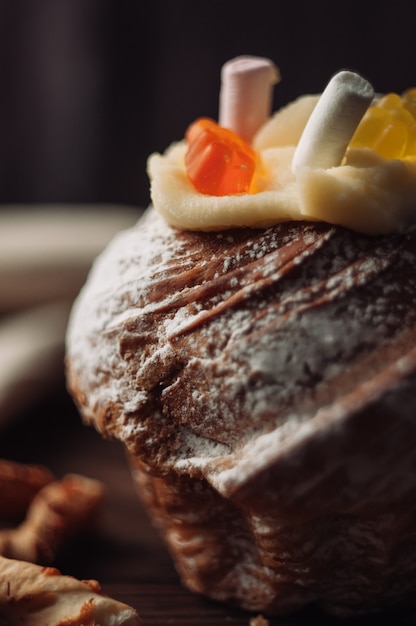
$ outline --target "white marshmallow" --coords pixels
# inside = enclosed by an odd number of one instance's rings
[[[236,132],[250,143],[259,128],[264,124],[270,115],[272,107],[272,86],[281,80],[278,68],[269,59],[252,56],[240,56],[227,62],[223,67],[221,73],[221,84],[219,108],[219,124]]]
[[[374,97],[374,91],[370,83],[356,73],[348,71],[341,71],[332,78],[321,96],[306,125],[298,144],[292,162],[292,170],[295,174],[304,167],[326,169],[340,165],[348,145],[359,123]]]

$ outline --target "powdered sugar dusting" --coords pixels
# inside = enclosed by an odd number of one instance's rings
[[[85,419],[103,433],[124,441],[134,461],[140,462],[134,475],[151,509],[155,510],[187,585],[219,599],[236,599],[248,608],[288,610],[317,599],[330,611],[343,613],[390,602],[398,596],[397,572],[403,572],[400,594],[414,588],[415,545],[405,552],[396,548],[399,528],[410,535],[416,513],[406,505],[415,501],[416,449],[415,409],[416,367],[416,284],[414,265],[416,246],[413,233],[384,239],[369,239],[323,224],[300,223],[280,225],[267,230],[203,234],[175,232],[152,209],[136,227],[119,235],[99,259],[74,307],[68,331],[68,382]],[[152,499],[152,475],[156,476],[157,499]],[[379,588],[392,590],[380,597]]]
[[[336,235],[333,228],[304,225],[301,236],[295,227],[267,231],[265,238],[254,232],[240,243],[234,233],[209,235],[216,242],[211,259],[201,258],[207,238],[193,235],[198,249],[189,248],[185,236],[179,236],[152,211],[134,228],[118,236],[94,266],[92,273],[74,308],[68,334],[68,357],[71,369],[86,390],[85,417],[103,430],[107,426],[96,417],[110,403],[117,407],[110,428],[122,439],[131,437],[132,423],[146,418],[156,402],[173,422],[180,423],[193,433],[193,444],[189,445],[189,434],[178,446],[178,461],[183,467],[185,456],[211,459],[218,444],[239,448],[255,432],[297,428],[298,423],[309,419],[317,386],[323,389],[363,352],[370,355],[391,334],[391,328],[400,324],[403,314],[395,295],[403,290],[414,293],[414,280],[383,282],[383,277],[399,256],[393,245],[371,243],[371,255],[367,254],[368,240]]]

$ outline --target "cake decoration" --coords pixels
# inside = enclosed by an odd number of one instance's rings
[[[356,73],[341,71],[332,78],[321,96],[306,125],[293,157],[292,168],[295,174],[304,167],[326,169],[340,165],[344,157],[348,145],[361,119],[374,98],[374,91],[370,83]]]
[[[262,228],[290,220],[322,221],[343,226],[364,234],[377,235],[404,232],[416,222],[416,150],[410,146],[416,146],[415,89],[408,89],[399,107],[397,98],[390,94],[381,100],[374,98],[374,89],[368,81],[354,72],[341,71],[333,77],[322,94],[302,96],[276,111],[254,132],[270,106],[270,91],[280,72],[268,61],[249,64],[248,79],[243,71],[236,72],[238,58],[229,64],[243,86],[230,88],[223,79],[220,95],[220,121],[210,140],[207,127],[196,143],[201,142],[203,150],[187,143],[201,125],[199,120],[184,140],[172,144],[164,154],[151,154],[148,163],[152,203],[170,225],[185,230],[208,231],[243,227]],[[221,142],[227,130],[237,134],[233,139],[249,158],[247,163],[238,151],[227,151],[230,146]],[[375,144],[366,140],[383,115],[385,128]],[[252,103],[257,80],[260,85],[257,107]],[[249,131],[249,111],[257,121]],[[211,179],[208,185],[200,184],[208,171]],[[198,157],[195,161],[188,155],[195,149]],[[237,94],[242,113],[238,114]],[[253,78],[258,72],[262,78]]]
[[[399,159],[409,157],[416,157],[416,88],[405,91],[402,96],[391,92],[383,97],[366,112],[355,133],[348,148],[370,148],[385,159]]]
[[[269,118],[272,107],[272,88],[280,79],[279,69],[268,59],[249,56],[240,56],[226,63],[222,69],[218,124],[213,120],[202,118],[191,124],[186,133],[187,151],[185,157],[185,164],[187,175],[197,191],[208,195],[221,196],[242,193],[253,193],[258,192],[261,167],[260,155],[250,145],[256,133]]]
[[[269,117],[272,109],[272,87],[280,81],[280,71],[271,60],[265,58],[250,56],[240,56],[225,63],[221,72],[221,86],[219,100],[219,124],[238,133],[246,142],[251,142],[256,133]]]
[[[241,193],[253,193],[253,180],[258,160],[255,150],[236,133],[219,125],[212,120],[204,118],[196,121],[187,129],[186,136],[188,147],[185,157],[185,162],[187,175],[194,186],[201,193],[219,196]]]

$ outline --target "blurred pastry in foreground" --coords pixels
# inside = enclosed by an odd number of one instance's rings
[[[51,480],[39,489],[28,504],[23,521],[15,528],[0,529],[0,554],[6,557],[39,563],[44,565],[52,563],[62,549],[85,531],[90,530],[97,518],[102,506],[105,491],[104,486],[100,481],[77,474],[67,474],[60,480]],[[0,498],[4,494],[0,490]]]
[[[0,556],[0,614],[7,618],[11,625],[28,626],[58,626],[63,624],[70,626],[138,626],[142,623],[135,609],[103,594],[97,581],[80,581],[72,577],[63,575],[55,568],[43,567],[22,561],[14,560]]]
[[[36,495],[41,489],[54,480],[54,475],[49,469],[42,465],[24,464],[4,459],[0,459],[0,519],[9,522],[15,521],[24,516],[28,507]]]

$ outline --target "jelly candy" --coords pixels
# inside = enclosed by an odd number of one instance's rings
[[[404,106],[416,119],[416,88],[411,88],[407,90],[402,94],[403,107]]]
[[[359,148],[372,146],[380,134],[386,123],[386,119],[390,116],[384,110],[376,106],[372,106],[367,110],[350,142],[350,147]]]
[[[373,145],[373,149],[381,156],[386,159],[399,158],[403,156],[406,147],[408,136],[408,131],[406,126],[402,121],[392,118],[385,126]]]
[[[393,93],[386,94],[374,105],[369,108],[363,117],[350,143],[349,148],[361,148],[366,147],[370,148],[384,158],[389,159],[401,158],[411,156],[416,156],[416,88],[410,88],[401,95]]]
[[[230,130],[220,126],[210,118],[200,118],[189,127],[186,133],[188,147],[185,157],[186,173],[196,189],[201,193],[218,196],[245,193],[249,193],[251,188],[256,165],[257,157],[255,151],[237,134]]]

